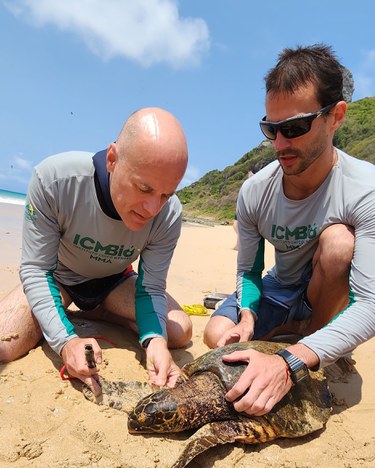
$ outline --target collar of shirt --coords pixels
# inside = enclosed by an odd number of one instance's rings
[[[106,167],[106,158],[107,150],[103,150],[96,153],[93,157],[93,162],[95,169],[94,179],[96,192],[100,206],[104,213],[108,216],[112,218],[118,220],[122,220],[115,208],[112,201],[110,194],[110,179],[109,174]]]

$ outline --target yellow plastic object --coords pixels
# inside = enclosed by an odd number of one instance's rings
[[[193,304],[191,305],[182,305],[182,309],[189,315],[192,315],[205,316],[209,315],[206,307],[200,304]]]

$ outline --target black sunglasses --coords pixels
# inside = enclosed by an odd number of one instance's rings
[[[259,122],[261,130],[267,139],[272,140],[276,139],[278,130],[285,138],[290,139],[304,135],[310,131],[313,121],[320,116],[329,112],[339,101],[337,101],[329,105],[314,113],[310,113],[305,115],[293,117],[278,122],[266,121],[266,116]]]

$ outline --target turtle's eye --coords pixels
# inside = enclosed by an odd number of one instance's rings
[[[144,425],[150,425],[157,424],[158,419],[160,419],[160,412],[163,411],[163,408],[159,408],[159,405],[155,402],[151,402],[144,407],[141,413],[138,413],[138,416]]]

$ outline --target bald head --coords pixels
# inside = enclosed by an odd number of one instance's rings
[[[171,113],[159,108],[144,108],[132,114],[126,122],[116,142],[110,145],[107,152],[107,169],[110,174],[110,187],[112,200],[117,211],[129,229],[136,231],[140,229],[152,218],[157,215],[176,190],[186,170],[188,153],[186,139],[182,127],[178,121]]]
[[[145,108],[137,111],[130,116],[126,122],[119,135],[116,143],[118,158],[126,158],[129,163],[160,164],[177,165],[185,171],[187,163],[188,152],[186,138],[182,127],[176,118],[169,112],[160,108]]]

